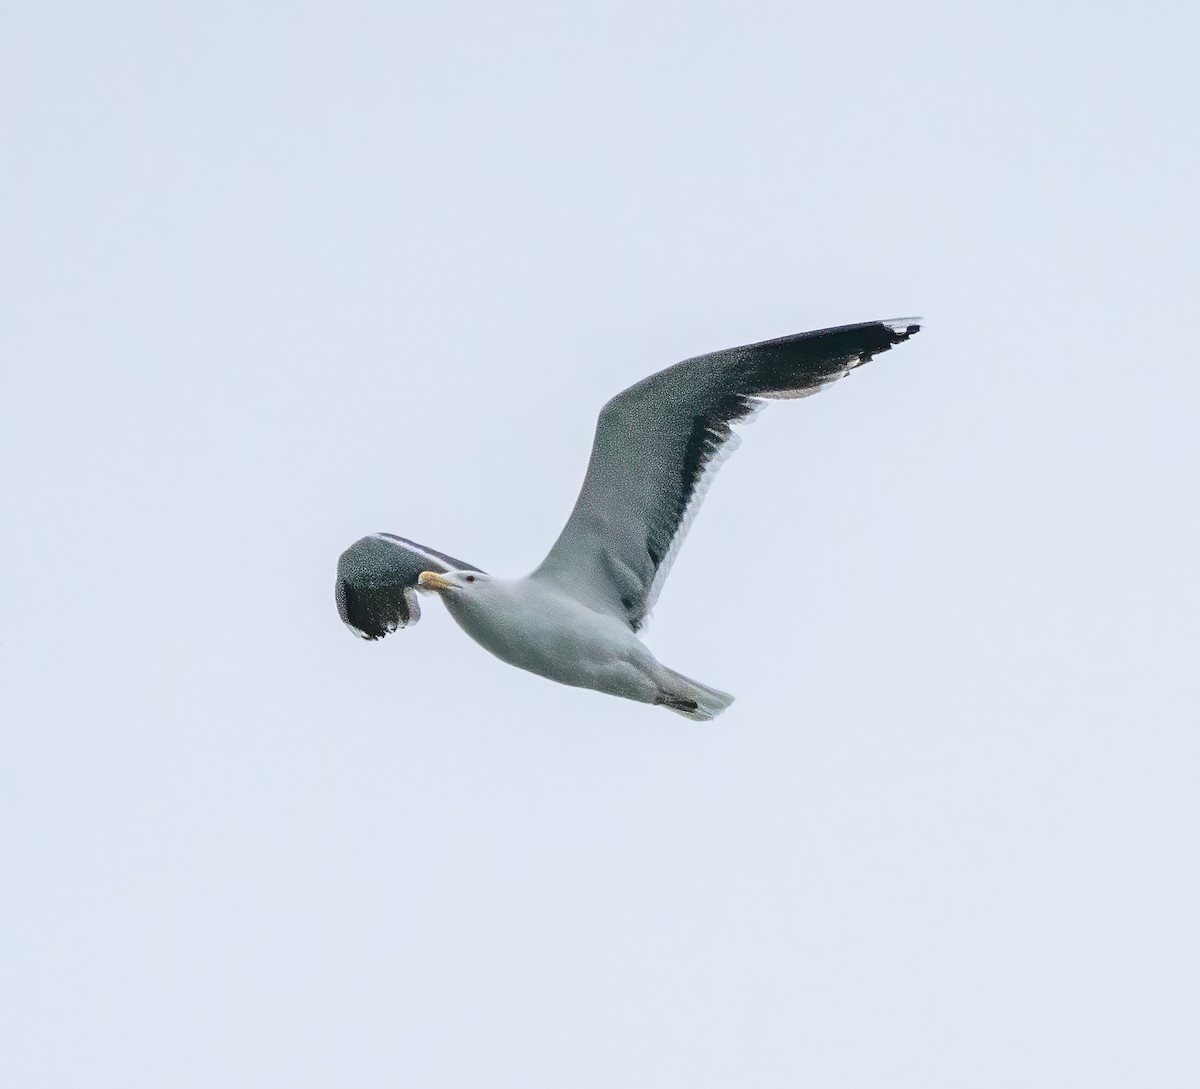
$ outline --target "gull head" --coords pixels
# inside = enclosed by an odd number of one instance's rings
[[[467,590],[485,581],[487,576],[481,572],[468,570],[442,572],[424,571],[418,577],[417,586],[421,591],[442,593],[449,592],[457,594]]]

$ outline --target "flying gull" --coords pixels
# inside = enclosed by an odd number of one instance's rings
[[[385,532],[361,538],[339,557],[336,587],[337,610],[347,626],[362,638],[375,640],[420,619],[417,591],[437,593],[463,631],[501,660],[558,682],[664,707],[694,720],[709,720],[728,707],[734,697],[694,681],[660,664],[638,637],[716,469],[738,444],[732,425],[749,418],[766,400],[807,397],[920,330],[919,318],[869,322],[803,333],[688,359],[648,377],[609,400],[600,413],[587,472],[577,502],[561,534],[539,567],[524,578],[499,578],[441,552]]]

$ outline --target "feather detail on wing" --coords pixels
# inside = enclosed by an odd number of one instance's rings
[[[376,640],[416,622],[421,618],[415,585],[422,571],[481,570],[443,553],[392,534],[378,533],[361,538],[339,556],[335,594],[339,615],[348,628],[363,639]]]
[[[695,357],[651,376],[614,397],[601,411],[585,480],[572,514],[554,546],[532,577],[552,581],[590,607],[622,617],[636,631],[644,624],[717,468],[737,446],[733,425],[748,419],[765,400],[807,397],[920,330],[919,319],[899,319],[819,330]]]

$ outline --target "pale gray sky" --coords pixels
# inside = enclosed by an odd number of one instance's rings
[[[1195,8],[1181,4],[171,4],[7,4],[0,38],[2,357],[0,727],[0,1084],[24,1088],[499,1087],[1190,1087],[1200,1083],[1200,732],[1197,677],[1197,165]],[[420,627],[366,646],[338,623],[331,590],[337,553],[363,533],[387,528],[504,574],[532,568],[571,509],[601,402],[646,373],[696,353],[816,326],[923,313],[928,330],[818,398],[768,410],[717,480],[662,597],[647,640],[666,663],[739,698],[713,725],[554,685],[489,659],[430,601]]]

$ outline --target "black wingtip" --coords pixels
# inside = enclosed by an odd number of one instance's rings
[[[338,579],[335,595],[339,615],[345,625],[358,636],[369,641],[376,641],[404,626],[414,618],[403,592],[393,593],[390,587],[371,587],[365,588],[357,587],[347,579]]]
[[[893,344],[904,342],[920,331],[923,325],[923,319],[917,317],[913,318],[904,318],[888,320],[882,323],[890,330],[891,335],[890,339]]]

